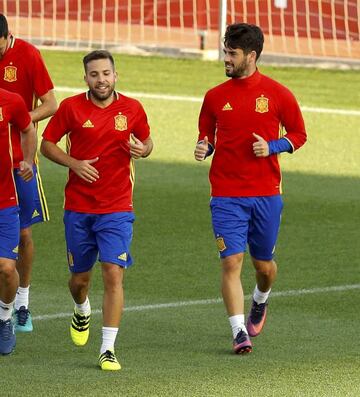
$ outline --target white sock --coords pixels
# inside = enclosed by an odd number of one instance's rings
[[[100,350],[100,354],[101,354],[108,350],[114,351],[114,346],[116,337],[118,332],[118,328],[110,327],[102,327],[102,344]]]
[[[16,293],[15,302],[14,306],[16,310],[18,310],[23,306],[27,309],[29,305],[29,292],[30,284],[29,286],[24,288],[19,286]]]
[[[238,315],[231,316],[230,315],[229,320],[232,330],[233,338],[235,338],[241,329],[242,330],[246,333],[247,333],[247,331],[245,325],[245,318],[244,314],[240,314]]]
[[[265,303],[269,296],[270,295],[271,289],[270,288],[267,292],[263,292],[258,289],[257,285],[256,284],[253,294],[253,298],[256,303],[259,304]]]
[[[7,304],[0,300],[0,320],[5,321],[11,319],[14,305],[14,301],[11,302]]]
[[[91,314],[91,308],[88,296],[87,295],[85,302],[81,304],[76,304],[78,303],[74,302],[75,304],[76,312],[81,315],[86,315],[86,316]]]

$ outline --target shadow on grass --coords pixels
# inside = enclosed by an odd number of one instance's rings
[[[219,270],[217,253],[213,240],[208,203],[209,199],[208,170],[204,164],[169,164],[150,160],[137,160],[134,199],[136,218],[132,248],[135,264],[127,273],[125,286],[129,301],[138,304],[219,297]],[[284,173],[283,178],[285,204],[277,249],[277,258],[280,272],[277,284],[279,289],[305,288],[314,286],[346,284],[353,281],[359,265],[360,250],[358,221],[360,217],[360,178],[337,177],[296,173]],[[63,187],[66,179],[66,169],[42,159],[42,175],[52,220],[48,224],[34,228],[38,262],[47,263],[46,267],[34,271],[35,282],[58,288],[61,283],[66,288],[67,271],[62,220]],[[252,267],[248,264],[244,269],[243,280],[246,294],[253,289]],[[93,287],[101,291],[100,277],[96,277]]]

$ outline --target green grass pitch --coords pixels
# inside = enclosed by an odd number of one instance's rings
[[[360,117],[356,115],[329,114],[304,112],[309,140],[297,154],[281,156],[285,204],[277,251],[279,274],[273,292],[309,290],[302,293],[274,295],[270,303],[268,321],[263,333],[255,339],[253,353],[245,357],[231,355],[231,334],[224,308],[219,299],[219,263],[210,225],[208,173],[209,161],[200,164],[192,160],[200,103],[162,99],[140,99],[148,114],[155,146],[153,156],[136,161],[136,181],[134,201],[136,214],[132,252],[136,264],[126,272],[125,285],[126,308],[115,348],[123,369],[116,373],[103,373],[96,366],[100,342],[102,286],[98,267],[94,271],[90,300],[94,311],[88,345],[82,349],[73,346],[69,336],[69,321],[73,305],[67,287],[68,272],[66,262],[62,218],[63,189],[67,170],[41,158],[41,171],[51,217],[51,222],[33,227],[36,249],[30,305],[34,319],[34,333],[18,336],[16,350],[12,356],[0,357],[2,379],[0,395],[5,396],[269,396],[360,396],[360,363],[359,314],[360,255],[359,232],[360,206]],[[115,56],[119,75],[117,86],[119,91],[171,94],[202,97],[206,90],[225,79],[222,64],[185,60]],[[273,68],[260,66],[260,70],[286,84],[296,95],[303,106],[338,109],[360,109],[359,72],[290,68]],[[83,88],[82,53],[45,52],[44,56],[56,86]],[[242,277],[246,295],[251,294],[254,284],[254,272],[248,259]],[[148,307],[148,305],[174,303],[173,307]],[[59,100],[72,93],[57,93]],[[338,291],[330,288],[336,286],[346,286]]]

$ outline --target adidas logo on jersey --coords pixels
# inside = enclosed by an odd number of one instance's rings
[[[119,259],[123,261],[126,261],[127,259],[127,253],[125,252],[123,253],[122,254],[118,256],[118,260]]]
[[[84,128],[93,128],[94,126],[90,120],[89,119],[81,126]]]
[[[229,102],[227,102],[222,109],[224,111],[233,110],[233,109]]]

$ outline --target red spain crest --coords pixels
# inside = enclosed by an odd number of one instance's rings
[[[269,111],[268,102],[269,102],[268,98],[264,97],[264,95],[260,95],[262,96],[258,98],[256,98],[256,106],[255,111],[260,113],[264,113]]]
[[[17,79],[17,68],[14,66],[6,66],[4,70],[4,80],[8,82],[15,82]]]
[[[115,121],[115,129],[119,131],[123,131],[127,130],[127,117],[123,115],[120,114],[114,117]]]

